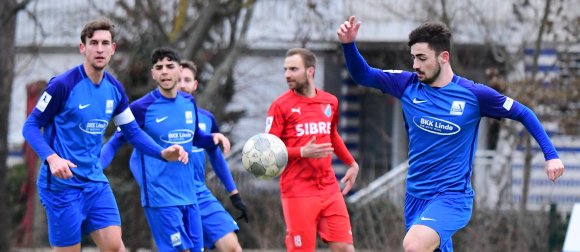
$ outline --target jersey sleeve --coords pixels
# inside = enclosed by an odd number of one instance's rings
[[[351,165],[354,161],[354,159],[351,154],[348,150],[343,140],[338,132],[339,110],[338,100],[336,103],[335,110],[333,113],[333,117],[331,127],[331,143],[333,148],[336,155],[343,163],[347,165]]]
[[[474,92],[478,100],[481,115],[497,119],[508,118],[521,122],[532,136],[538,143],[544,154],[545,160],[556,159],[558,155],[556,150],[543,127],[534,112],[524,105],[516,101],[511,98],[501,94],[495,90],[487,86],[480,84],[474,84],[472,91]]]
[[[117,126],[129,123],[135,119],[134,116],[129,108],[129,101],[125,91],[121,83],[119,83],[116,79],[111,77],[107,72],[106,76],[116,88],[119,96],[119,101],[113,112],[113,121]]]
[[[350,43],[342,44],[346,65],[349,72],[353,80],[357,83],[361,85],[378,89],[385,93],[387,93],[401,100],[401,98],[407,86],[412,83],[415,76],[413,73],[400,70],[382,70],[370,67],[359,52],[354,42]]]
[[[209,160],[215,173],[223,184],[227,192],[229,193],[237,189],[236,185],[234,181],[228,165],[220,149],[219,148],[215,148],[211,150],[207,150]],[[206,111],[206,115],[210,118],[211,124],[211,133],[219,133],[219,127],[216,122],[214,116],[210,113]]]
[[[40,158],[44,160],[49,156],[55,153],[51,146],[47,143],[43,137],[40,129],[48,125],[64,106],[66,100],[67,100],[69,92],[65,85],[56,78],[52,78],[49,82],[45,91],[38,101],[34,109],[27,119],[23,126],[23,130],[22,132],[23,136]]]
[[[267,115],[265,132],[277,136],[278,138],[282,138],[282,133],[284,129],[285,125],[285,116],[280,107],[279,103],[275,101],[270,107]],[[287,148],[289,158],[297,158],[301,157],[300,151],[301,147],[296,147],[286,146]]]

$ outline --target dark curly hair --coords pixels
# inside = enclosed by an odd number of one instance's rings
[[[451,48],[451,33],[448,27],[444,24],[440,22],[427,22],[413,30],[409,35],[409,39],[408,44],[409,47],[417,43],[425,42],[430,46],[428,47],[432,49],[438,54],[444,51],[450,52]]]

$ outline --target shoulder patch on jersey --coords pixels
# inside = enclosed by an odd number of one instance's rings
[[[510,110],[513,105],[513,101],[514,102],[512,98],[506,96],[506,100],[504,101],[503,106],[507,111],[511,111]]]
[[[463,114],[465,107],[465,101],[453,101],[452,104],[450,111],[450,114],[453,115],[457,115],[459,116]]]
[[[193,124],[193,115],[192,111],[185,111],[185,114],[186,124]]]
[[[401,70],[383,70],[383,72],[397,74],[404,72]]]
[[[114,104],[114,100],[113,100],[110,99],[106,101],[106,113],[109,114],[113,113]]]
[[[51,100],[52,96],[46,92],[45,91],[37,103],[36,107],[39,111],[44,112],[46,108]]]
[[[265,132],[268,133],[269,133],[273,122],[273,118],[272,116],[268,116],[266,119],[266,125]]]

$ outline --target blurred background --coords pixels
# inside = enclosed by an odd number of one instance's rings
[[[213,113],[223,132],[231,139],[233,146],[228,162],[242,196],[250,211],[250,223],[240,222],[239,240],[244,248],[259,250],[283,249],[285,232],[277,180],[257,180],[242,168],[240,155],[241,147],[249,137],[264,130],[267,111],[270,103],[287,89],[283,73],[283,64],[286,50],[293,47],[307,47],[318,55],[316,86],[339,97],[341,114],[339,131],[361,168],[355,188],[347,197],[356,249],[370,251],[401,251],[404,234],[403,205],[407,159],[407,141],[400,105],[396,99],[367,88],[360,88],[349,78],[336,34],[338,25],[354,14],[362,23],[357,40],[358,48],[371,66],[383,69],[399,69],[412,71],[412,61],[406,44],[408,33],[423,22],[434,19],[446,23],[453,32],[452,64],[456,74],[490,86],[530,107],[536,112],[557,148],[566,168],[564,176],[554,183],[548,180],[543,169],[544,161],[542,152],[519,123],[507,120],[482,119],[473,173],[476,201],[471,222],[454,237],[456,251],[562,251],[573,205],[580,200],[580,78],[580,11],[577,0],[421,0],[411,1],[377,0],[3,0],[0,16],[0,191],[0,251],[49,248],[45,216],[36,193],[36,178],[39,162],[21,135],[22,125],[51,77],[82,63],[82,56],[79,52],[80,32],[86,22],[99,17],[108,17],[117,25],[117,51],[108,68],[123,84],[132,101],[156,87],[150,77],[149,53],[156,47],[169,46],[178,49],[184,58],[193,60],[199,67],[200,90],[196,98],[199,105]],[[125,146],[106,171],[117,199],[122,216],[124,241],[129,251],[155,250],[141,206],[139,190],[128,168],[130,146]],[[223,187],[209,169],[208,185],[235,217],[238,212],[231,206]],[[339,161],[334,161],[337,179],[343,175],[346,167]],[[85,239],[82,246],[94,246],[89,239]],[[110,124],[106,138],[114,131]]]

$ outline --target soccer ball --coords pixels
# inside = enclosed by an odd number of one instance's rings
[[[279,138],[274,135],[265,133],[260,133],[251,137],[245,144],[242,151],[242,163],[245,169],[256,177],[262,179],[274,178],[280,175],[283,171],[288,161],[288,153],[285,144]]]

